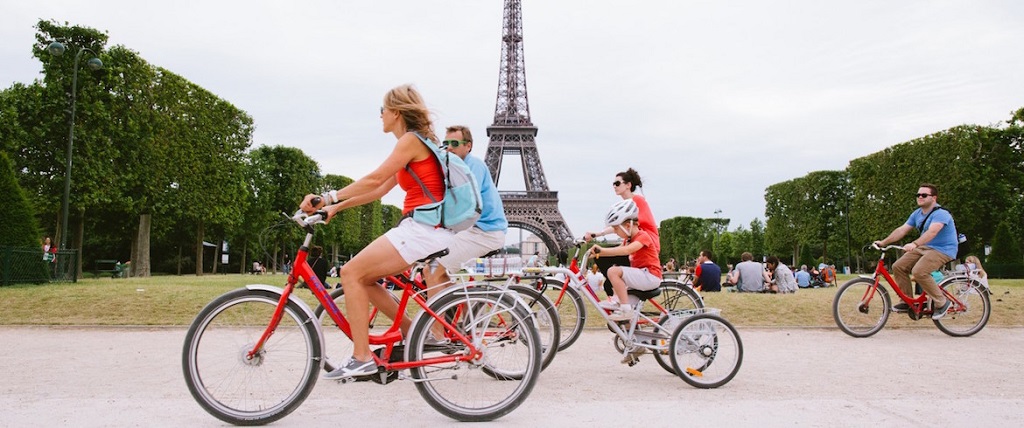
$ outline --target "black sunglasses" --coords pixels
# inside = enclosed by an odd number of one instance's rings
[[[623,183],[620,181],[615,181],[611,184],[613,184],[613,187],[617,187],[621,185]]]
[[[932,196],[931,194],[921,193],[919,193],[915,195],[917,196],[915,197],[920,198],[926,198]]]
[[[470,141],[464,140],[444,140],[442,145],[455,148],[459,147],[461,145],[467,145],[471,143]]]

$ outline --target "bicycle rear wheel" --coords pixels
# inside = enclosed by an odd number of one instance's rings
[[[537,328],[542,349],[542,370],[546,369],[556,355],[560,338],[560,328],[558,314],[551,301],[537,290],[521,285],[516,285],[508,287],[521,295],[533,313],[533,321]]]
[[[278,420],[295,410],[307,397],[316,383],[321,359],[321,349],[319,335],[308,314],[298,305],[292,302],[286,304],[282,318],[274,333],[264,344],[260,352],[250,359],[246,355],[262,336],[274,314],[280,295],[266,290],[238,289],[220,296],[200,311],[188,330],[183,347],[182,363],[185,381],[191,394],[205,410],[222,421],[237,425],[262,425]]]
[[[953,278],[938,285],[955,298],[959,302],[954,302],[945,316],[938,320],[933,320],[937,328],[950,336],[961,337],[970,336],[980,331],[987,323],[991,314],[991,303],[988,293],[980,283],[963,278]]]
[[[558,351],[563,351],[572,345],[581,335],[586,323],[586,308],[578,291],[569,286],[564,282],[554,278],[544,278],[545,296],[551,300],[556,308],[559,316],[560,336]],[[562,288],[566,288],[565,293],[561,294]]]
[[[737,374],[743,360],[743,347],[739,336],[732,324],[717,315],[707,314],[698,314],[684,320],[676,329],[669,344],[670,357],[675,373],[687,383],[698,388],[716,388],[727,383]]]
[[[463,362],[443,362],[412,368],[410,372],[421,395],[434,409],[447,416],[460,421],[489,421],[509,413],[521,404],[533,389],[541,369],[541,343],[528,311],[520,306],[512,291],[467,288],[441,297],[430,306],[437,314],[459,312],[461,317],[455,325],[483,353],[477,359]],[[444,348],[426,346],[425,341],[437,319],[425,314],[417,318],[410,332],[406,358],[411,362],[469,352],[460,342]]]
[[[663,281],[660,286],[661,292],[654,300],[667,311],[696,309],[700,309],[704,307],[704,303],[700,295],[690,287],[677,281]],[[654,319],[658,319],[661,315],[656,307],[649,301],[646,301],[641,311],[646,315]]]
[[[891,312],[891,302],[887,290],[880,285],[875,288],[873,279],[867,278],[856,278],[843,284],[836,293],[833,304],[833,315],[838,327],[844,332],[853,337],[868,337],[880,331],[884,326]]]

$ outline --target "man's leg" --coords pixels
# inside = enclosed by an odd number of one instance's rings
[[[944,254],[929,247],[924,247],[913,251],[922,253],[920,259],[914,266],[912,270],[913,278],[922,288],[932,299],[934,307],[938,308],[946,303],[946,299],[931,275],[933,271],[937,270],[952,259]]]
[[[914,291],[911,284],[911,274],[922,255],[923,248],[915,248],[913,251],[906,253],[895,262],[892,266],[892,276],[903,293],[910,297],[914,297]]]

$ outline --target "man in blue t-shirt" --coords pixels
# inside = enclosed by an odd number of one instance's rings
[[[504,246],[508,224],[501,199],[488,168],[480,159],[469,155],[473,147],[473,139],[469,128],[464,126],[451,126],[446,129],[446,134],[443,144],[449,152],[463,159],[479,182],[482,196],[482,214],[473,227],[455,234],[449,246],[449,254],[437,260],[440,265],[425,277],[427,285],[435,285],[448,282],[450,278],[447,273],[447,268],[457,272],[465,262],[482,256]],[[431,295],[436,291],[431,290],[427,293]]]
[[[958,246],[957,232],[951,213],[937,203],[937,189],[934,185],[925,183],[920,185],[916,195],[918,208],[909,217],[906,223],[895,229],[884,239],[873,243],[881,247],[900,240],[911,230],[917,229],[921,236],[904,246],[905,254],[892,265],[893,277],[903,293],[913,297],[910,276],[931,297],[934,309],[932,318],[937,320],[945,316],[951,304],[938,287],[931,273],[956,257]],[[910,308],[904,301],[892,307],[895,312],[906,312]]]

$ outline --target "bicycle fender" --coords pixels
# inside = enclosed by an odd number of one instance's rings
[[[289,296],[289,302],[294,303],[301,308],[304,313],[308,316],[311,321],[318,319],[313,310],[301,299],[293,293]],[[251,290],[267,291],[279,295],[283,295],[283,289],[279,287],[265,284],[250,284],[245,286],[246,289]],[[322,327],[319,322],[313,322],[320,342],[322,345],[324,342]]]

